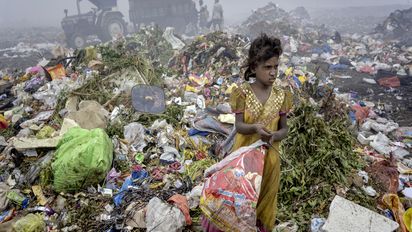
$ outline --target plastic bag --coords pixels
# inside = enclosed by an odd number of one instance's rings
[[[107,173],[111,167],[113,156],[113,146],[111,140],[103,130],[98,128],[98,129],[89,130],[78,128],[71,128],[60,141],[55,156],[56,160],[52,163],[52,167],[54,178],[54,187],[56,191],[75,191],[87,186],[95,185],[105,178]]]
[[[408,231],[412,231],[412,208],[409,208],[405,213],[404,215],[403,213],[403,221],[405,225],[408,230]]]
[[[147,231],[158,232],[162,232],[167,231],[172,232],[177,231],[181,231],[186,224],[184,214],[176,207],[174,207],[164,202],[158,198],[154,196],[149,202],[147,206],[146,220],[147,226]]]
[[[218,133],[224,136],[226,136],[230,134],[230,130],[222,125],[220,122],[211,117],[208,117],[204,118],[196,119],[193,126],[196,129],[200,131],[206,131],[212,133]]]
[[[211,175],[205,182],[200,202],[200,207],[205,216],[216,226],[221,230],[226,231],[256,231],[256,208],[259,195],[263,171],[265,153],[261,148],[264,143],[261,140],[250,146],[239,149],[224,159],[219,163],[206,170],[205,175]]]
[[[7,208],[9,200],[7,197],[7,195],[10,190],[10,188],[6,183],[0,182],[0,212],[1,212]]]
[[[124,127],[124,137],[138,152],[142,152],[144,148],[145,148],[147,144],[145,140],[145,128],[139,123],[134,122],[129,124]]]
[[[407,224],[404,223],[404,217],[405,211],[403,206],[399,198],[396,194],[385,194],[382,199],[383,203],[390,208],[394,216],[400,227],[399,231],[405,232],[409,231],[407,229]]]
[[[367,171],[374,182],[376,184],[385,192],[388,193],[392,193],[396,194],[398,190],[399,184],[399,173],[397,168],[397,164],[396,160],[392,157],[391,158],[388,162],[388,160],[384,160],[377,162],[374,163],[365,169]]]

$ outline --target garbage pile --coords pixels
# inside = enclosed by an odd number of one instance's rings
[[[396,47],[394,42],[392,52],[386,51],[387,60],[376,53],[382,45],[387,46],[391,44],[365,36],[360,38],[355,36],[343,38],[341,44],[330,39],[325,42],[325,46],[302,51],[303,43],[297,43],[297,53],[285,54],[282,61],[286,65],[280,67],[280,72],[288,84],[300,98],[290,119],[290,135],[283,143],[282,174],[279,204],[280,209],[278,219],[283,222],[278,228],[287,228],[293,231],[307,231],[310,226],[313,231],[323,226],[331,231],[339,231],[340,221],[334,216],[337,212],[341,218],[349,218],[355,211],[342,212],[334,203],[338,198],[333,199],[336,194],[381,214],[387,215],[393,211],[395,216],[389,218],[397,222],[401,228],[405,228],[404,219],[396,212],[404,212],[394,208],[389,202],[399,202],[398,206],[407,201],[400,192],[410,183],[409,178],[401,175],[409,172],[411,147],[410,140],[410,121],[402,116],[402,127],[392,119],[402,110],[404,115],[411,111],[408,107],[411,96],[407,93],[411,87],[410,78],[406,72],[408,66],[403,57],[410,57],[408,49]],[[383,231],[391,231],[399,226],[376,214],[373,218],[392,228]],[[357,220],[345,220],[349,228],[361,228]],[[361,68],[369,58],[372,69]],[[360,48],[367,45],[369,49],[361,54]],[[356,151],[366,161],[360,161]],[[364,215],[372,214],[365,209]],[[405,186],[399,187],[402,179]],[[380,202],[382,206],[377,207],[376,202]],[[379,211],[379,207],[383,208],[385,212]],[[335,149],[326,149],[331,145]],[[332,168],[335,164],[340,168]],[[401,132],[395,132],[399,127]],[[407,203],[404,208],[410,208]],[[345,59],[351,57],[349,62]]]
[[[205,35],[199,36],[189,45],[182,49],[180,53],[174,56],[169,63],[169,67],[180,71],[180,73],[190,73],[206,74],[208,73],[213,76],[220,75],[224,76],[231,75],[235,75],[239,76],[241,64],[244,60],[244,55],[247,50],[248,43],[250,42],[247,37],[239,35],[231,35],[221,32],[215,32]]]
[[[376,26],[377,25],[382,23],[388,16],[392,12],[399,9],[406,9],[411,7],[407,4],[403,5],[392,5],[386,4],[384,5],[353,6],[343,7],[330,7],[326,8],[310,9],[309,13],[310,13],[313,22],[319,25],[324,24],[331,29],[336,30],[343,34],[355,34],[353,33],[363,34],[373,32]]]
[[[190,42],[181,40],[170,28],[160,32],[157,28],[147,28],[132,36],[68,53],[18,72],[3,71],[1,86],[0,145],[3,150],[0,156],[0,222],[2,228],[34,231],[135,230],[166,231],[199,230],[201,212],[199,205],[206,170],[230,153],[235,119],[227,102],[233,87],[242,83],[242,67],[250,41],[247,35],[234,35],[218,32],[200,36]],[[410,103],[410,62],[412,50],[368,36],[324,36],[324,32],[314,26],[312,35],[299,32],[295,38],[289,35],[289,29],[277,31],[282,37],[286,51],[281,59],[278,84],[294,93],[295,106],[289,117],[289,136],[282,144],[282,172],[277,229],[288,229],[292,231],[320,231],[320,227],[335,232],[342,221],[348,224],[344,228],[365,228],[363,231],[390,231],[400,227],[406,232],[412,213],[409,205],[412,167],[410,156],[412,144],[411,127],[407,126],[408,108],[401,109],[378,101],[383,97],[400,98],[399,105]],[[158,86],[164,93],[142,97],[135,93],[136,86]],[[165,105],[164,113],[150,113],[148,103]],[[289,17],[287,13],[271,3],[265,10]],[[264,14],[254,14],[249,21],[258,23]],[[355,216],[373,223],[366,229],[363,221],[354,220]],[[404,122],[395,121],[397,113],[403,115]],[[144,104],[136,103],[136,98],[145,100]],[[277,18],[271,18],[266,25],[271,25]]]
[[[395,39],[407,39],[411,40],[412,20],[412,8],[408,9],[402,10],[395,10],[397,11],[391,13],[388,18],[385,19],[383,23],[378,25],[374,30],[378,33],[382,33],[386,38]]]
[[[13,28],[5,28],[0,30],[0,70],[7,69],[23,69],[36,64],[39,57],[44,57],[48,59],[52,58],[54,53],[53,48],[56,48],[60,40],[58,34],[59,30],[55,28],[50,28],[40,29],[36,28],[30,29],[25,29],[24,31]]]
[[[11,83],[12,88],[5,94],[13,99],[2,116],[2,145],[4,149],[1,158],[1,222],[13,229],[58,230],[68,231],[102,229],[164,228],[178,230],[190,225],[200,213],[197,207],[199,200],[204,170],[216,162],[211,147],[215,141],[224,140],[230,132],[235,119],[228,104],[216,104],[223,99],[214,93],[204,96],[191,90],[198,88],[213,88],[219,77],[211,77],[211,83],[205,82],[191,70],[192,75],[188,78],[177,75],[178,71],[164,72],[163,62],[169,59],[174,52],[172,45],[182,42],[171,34],[145,31],[132,37],[79,50],[53,66],[56,59],[43,66],[34,66],[21,73],[4,73],[2,77]],[[167,97],[166,110],[163,114],[145,114],[134,110],[131,98],[132,88],[138,84],[163,86]],[[150,49],[152,36],[165,36],[164,46],[157,50]],[[209,59],[224,63],[227,56],[208,52]],[[175,91],[183,78],[188,90],[183,93]],[[223,45],[218,41],[229,41],[226,36],[215,36],[219,49]],[[215,96],[215,105],[205,103]],[[195,210],[190,213],[194,219],[189,215],[189,207]],[[207,68],[212,70],[216,65]]]
[[[280,38],[285,37],[291,37],[295,38],[299,37],[303,38],[312,36],[312,34],[320,34],[318,33],[327,34],[331,33],[325,28],[319,30],[319,26],[312,24],[310,20],[308,20],[309,15],[304,8],[298,8],[288,13],[276,4],[270,2],[265,6],[254,11],[252,15],[248,17],[245,21],[238,26],[236,31],[240,34],[245,35],[253,39],[260,35],[263,31],[269,34]]]
[[[301,20],[310,20],[311,18],[311,17],[307,10],[305,9],[307,8],[302,7],[298,7],[289,12],[289,14],[293,17],[295,17]]]

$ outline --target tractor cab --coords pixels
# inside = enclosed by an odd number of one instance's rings
[[[125,35],[127,31],[126,23],[123,18],[124,17],[122,13],[116,9],[117,5],[117,0],[88,0],[97,7],[86,13],[81,13],[80,4],[81,0],[76,0],[78,15],[67,16],[69,11],[65,10],[65,16],[62,21],[61,24],[65,34],[67,43],[69,47],[78,48],[84,47],[86,45],[87,37],[91,35],[97,35],[99,39],[105,42],[110,40],[119,36]]]

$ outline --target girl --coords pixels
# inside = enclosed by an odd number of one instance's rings
[[[279,142],[286,137],[288,133],[287,120],[287,114],[291,106],[292,97],[290,93],[283,90],[274,84],[277,77],[279,63],[279,59],[282,53],[281,43],[279,39],[263,34],[253,41],[250,48],[246,66],[245,77],[246,81],[255,80],[253,83],[245,83],[233,90],[230,99],[232,110],[236,115],[236,121],[235,125],[237,133],[232,151],[244,146],[248,146],[260,139],[266,142],[270,145],[267,153],[265,157],[261,188],[257,208],[257,225],[261,231],[272,231],[275,223],[277,199],[277,195],[280,179],[280,165]],[[206,219],[204,219],[202,224],[206,231],[220,231]]]

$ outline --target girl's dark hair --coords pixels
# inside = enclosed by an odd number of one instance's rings
[[[281,41],[277,38],[271,37],[264,33],[262,33],[259,37],[254,40],[250,46],[248,58],[245,65],[241,68],[247,68],[244,74],[245,81],[249,81],[250,77],[254,77],[254,73],[252,73],[252,70],[257,67],[258,63],[264,62],[274,57],[280,57],[283,51],[281,45]]]

